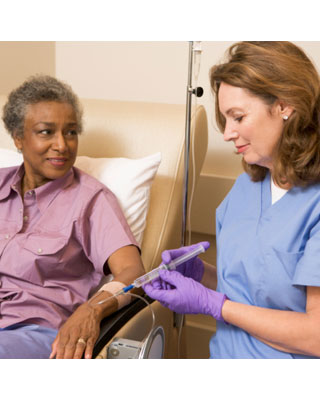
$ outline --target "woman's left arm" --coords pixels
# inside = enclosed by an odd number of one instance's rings
[[[112,297],[113,293],[104,290],[99,292],[93,298],[79,306],[76,311],[72,314],[60,329],[52,345],[52,350],[50,358],[82,358],[83,354],[87,358],[91,358],[94,346],[100,332],[100,326],[101,320],[117,310],[119,306],[117,298],[113,298],[101,304],[97,303]],[[143,264],[138,250],[134,245],[129,245],[121,248],[114,252],[108,259],[108,266],[114,278],[114,281],[126,286],[132,283],[136,278],[144,273]]]
[[[307,287],[307,297],[306,312],[283,311],[234,302],[229,300],[224,294],[208,288],[190,278],[186,277],[175,271],[162,270],[159,277],[170,286],[159,287],[152,282],[143,286],[146,293],[152,298],[157,300],[164,306],[178,313],[205,314],[210,315],[217,320],[223,320],[228,323],[236,326],[247,332],[261,341],[279,350],[290,353],[296,353],[316,356],[320,357],[320,338],[319,334],[320,324],[320,287]]]
[[[320,287],[307,287],[306,313],[270,309],[238,303],[228,300],[225,301],[222,308],[222,316],[225,321],[238,327],[244,330],[261,341],[281,351],[300,354],[310,355],[320,357],[320,337],[319,333],[320,327]]]

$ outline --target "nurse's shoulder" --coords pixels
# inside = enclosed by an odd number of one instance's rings
[[[255,191],[260,190],[261,184],[261,182],[253,182],[250,176],[245,172],[239,175],[235,181],[234,185],[232,187],[227,196],[239,196],[244,199],[252,196],[252,192],[257,192]]]
[[[255,195],[254,197],[253,192],[259,193],[260,187],[261,182],[253,182],[248,174],[245,172],[238,176],[234,183],[232,187],[224,199],[216,209],[216,219],[218,223],[222,223],[225,214],[227,210],[230,206],[230,203],[234,205],[230,207],[242,207],[242,204],[246,204],[250,201],[254,201]]]

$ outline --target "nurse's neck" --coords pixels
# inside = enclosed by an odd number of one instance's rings
[[[275,181],[272,175],[271,174],[271,178],[273,185],[274,183],[274,186],[280,189],[286,190],[287,191],[291,189],[292,185],[291,185],[288,183],[282,183],[280,184]]]
[[[291,189],[292,187],[292,185],[288,183],[279,183],[275,181],[273,174],[273,167],[272,165],[268,165],[267,167],[269,170],[270,175],[271,179],[271,183],[277,188],[282,189],[287,191]]]

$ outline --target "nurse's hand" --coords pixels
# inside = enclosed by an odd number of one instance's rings
[[[198,282],[200,282],[203,276],[204,270],[204,265],[201,259],[196,256],[188,261],[178,266],[177,266],[176,270],[184,276],[191,278]],[[202,242],[189,246],[185,246],[178,249],[169,250],[165,250],[162,254],[162,262],[165,264],[169,264],[173,260],[191,251],[200,245],[202,245],[206,251],[210,246],[210,242]]]
[[[83,357],[88,358],[92,358],[93,349],[100,332],[100,326],[101,318],[97,313],[94,307],[91,307],[88,303],[84,303],[70,316],[60,329],[52,345],[52,351],[49,358],[66,359],[78,359]]]
[[[168,289],[160,289],[151,282],[143,286],[143,288],[148,296],[158,301],[164,306],[175,312],[182,314],[203,314],[210,315],[217,320],[224,320],[221,314],[223,305],[227,297],[223,294],[207,288],[193,279],[186,277],[175,271],[162,270],[159,274],[161,280],[170,285]]]

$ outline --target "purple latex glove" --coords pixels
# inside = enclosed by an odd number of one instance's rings
[[[227,298],[226,295],[207,288],[193,279],[186,277],[175,271],[162,270],[159,274],[161,280],[169,285],[172,288],[164,289],[166,288],[159,289],[157,283],[154,286],[153,281],[143,286],[144,291],[152,298],[159,301],[164,306],[175,312],[182,314],[203,314],[210,315],[217,320],[223,320],[221,313],[223,304]]]
[[[176,270],[186,277],[192,278],[198,282],[200,282],[202,278],[204,271],[204,265],[201,259],[197,257],[195,257],[190,260],[178,266],[177,266]],[[191,251],[198,246],[202,245],[206,251],[210,247],[210,243],[206,241],[207,242],[200,242],[194,245],[186,246],[176,249],[163,251],[162,255],[162,259],[163,263],[168,264],[173,260]]]
[[[204,271],[204,265],[201,259],[196,256],[195,257],[184,263],[178,266],[177,266],[176,270],[184,276],[191,278],[199,282],[201,281]],[[210,242],[200,242],[193,245],[181,247],[181,248],[170,250],[166,250],[162,252],[162,262],[165,264],[169,264],[173,260],[182,255],[191,251],[200,244],[207,250],[210,246]],[[153,287],[157,289],[171,289],[172,287],[170,284],[164,281],[160,278],[156,278],[153,282]]]

